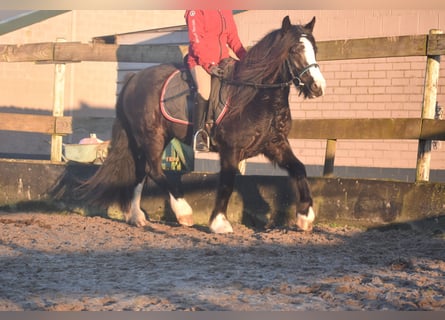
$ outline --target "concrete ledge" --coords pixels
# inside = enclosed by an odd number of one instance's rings
[[[445,184],[437,183],[416,183],[363,179],[325,178],[310,178],[315,208],[318,214],[317,221],[340,225],[346,224],[367,227],[374,227],[415,223],[419,221],[429,221],[441,230],[445,230]],[[53,201],[48,198],[48,191],[67,169],[72,178],[87,178],[97,170],[97,166],[89,165],[77,165],[53,164],[47,161],[0,160],[0,210],[5,211],[18,210],[29,211],[46,209],[60,211],[73,210],[89,214],[107,214],[115,218],[121,219],[119,211],[110,207],[108,211],[91,208],[82,208],[82,204],[68,201]],[[235,190],[230,201],[228,218],[232,221],[262,228],[271,218],[275,218],[279,224],[291,224],[295,214],[295,206],[291,204],[296,197],[290,190],[288,178],[283,176],[237,176]],[[217,174],[189,173],[182,174],[169,172],[170,178],[183,185],[186,198],[194,210],[195,224],[206,224],[213,206],[218,178]],[[168,198],[150,181],[145,188],[141,205],[152,220],[175,220],[169,207]]]

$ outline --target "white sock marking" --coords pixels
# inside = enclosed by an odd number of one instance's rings
[[[180,198],[176,199],[171,193],[170,195],[170,204],[173,211],[179,223],[186,226],[192,226],[193,224],[193,216],[192,218],[193,211],[191,207],[188,203],[184,198]]]
[[[315,214],[312,207],[310,207],[307,215],[305,215],[298,213],[297,216],[297,226],[301,229],[305,231],[309,231],[312,230],[313,224],[314,219],[315,221]]]
[[[233,229],[230,223],[227,219],[223,213],[219,213],[211,223],[209,227],[212,233],[232,233]]]
[[[144,212],[141,210],[140,205],[143,187],[144,187],[144,180],[135,187],[132,200],[131,201],[130,208],[129,212],[125,214],[125,216],[127,223],[140,227],[146,225],[147,220],[146,220]]]

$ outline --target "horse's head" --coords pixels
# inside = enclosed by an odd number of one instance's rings
[[[304,95],[307,98],[313,98],[321,96],[325,93],[326,83],[315,58],[317,48],[316,47],[315,40],[312,33],[315,23],[315,17],[306,25],[300,26],[292,25],[288,16],[283,19],[281,30],[282,36],[287,38],[291,41],[287,60],[286,60],[288,71],[291,75],[295,84]]]

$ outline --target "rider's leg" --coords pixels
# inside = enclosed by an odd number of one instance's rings
[[[200,66],[198,65],[191,69],[191,73],[197,87],[197,94],[193,114],[193,121],[194,137],[195,150],[198,151],[209,151],[208,145],[201,132],[205,132],[205,126],[206,116],[208,111],[210,91],[211,89],[211,76]],[[204,135],[206,138],[207,136],[205,133]]]

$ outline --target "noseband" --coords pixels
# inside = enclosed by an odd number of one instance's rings
[[[305,67],[300,71],[298,72],[297,70],[296,75],[292,68],[291,63],[289,60],[289,58],[287,58],[286,61],[287,66],[292,77],[291,82],[293,82],[295,86],[300,87],[304,86],[305,84],[301,79],[301,78],[304,74],[310,70],[310,68],[315,67],[319,68],[319,65],[316,63],[309,64],[309,65]]]

